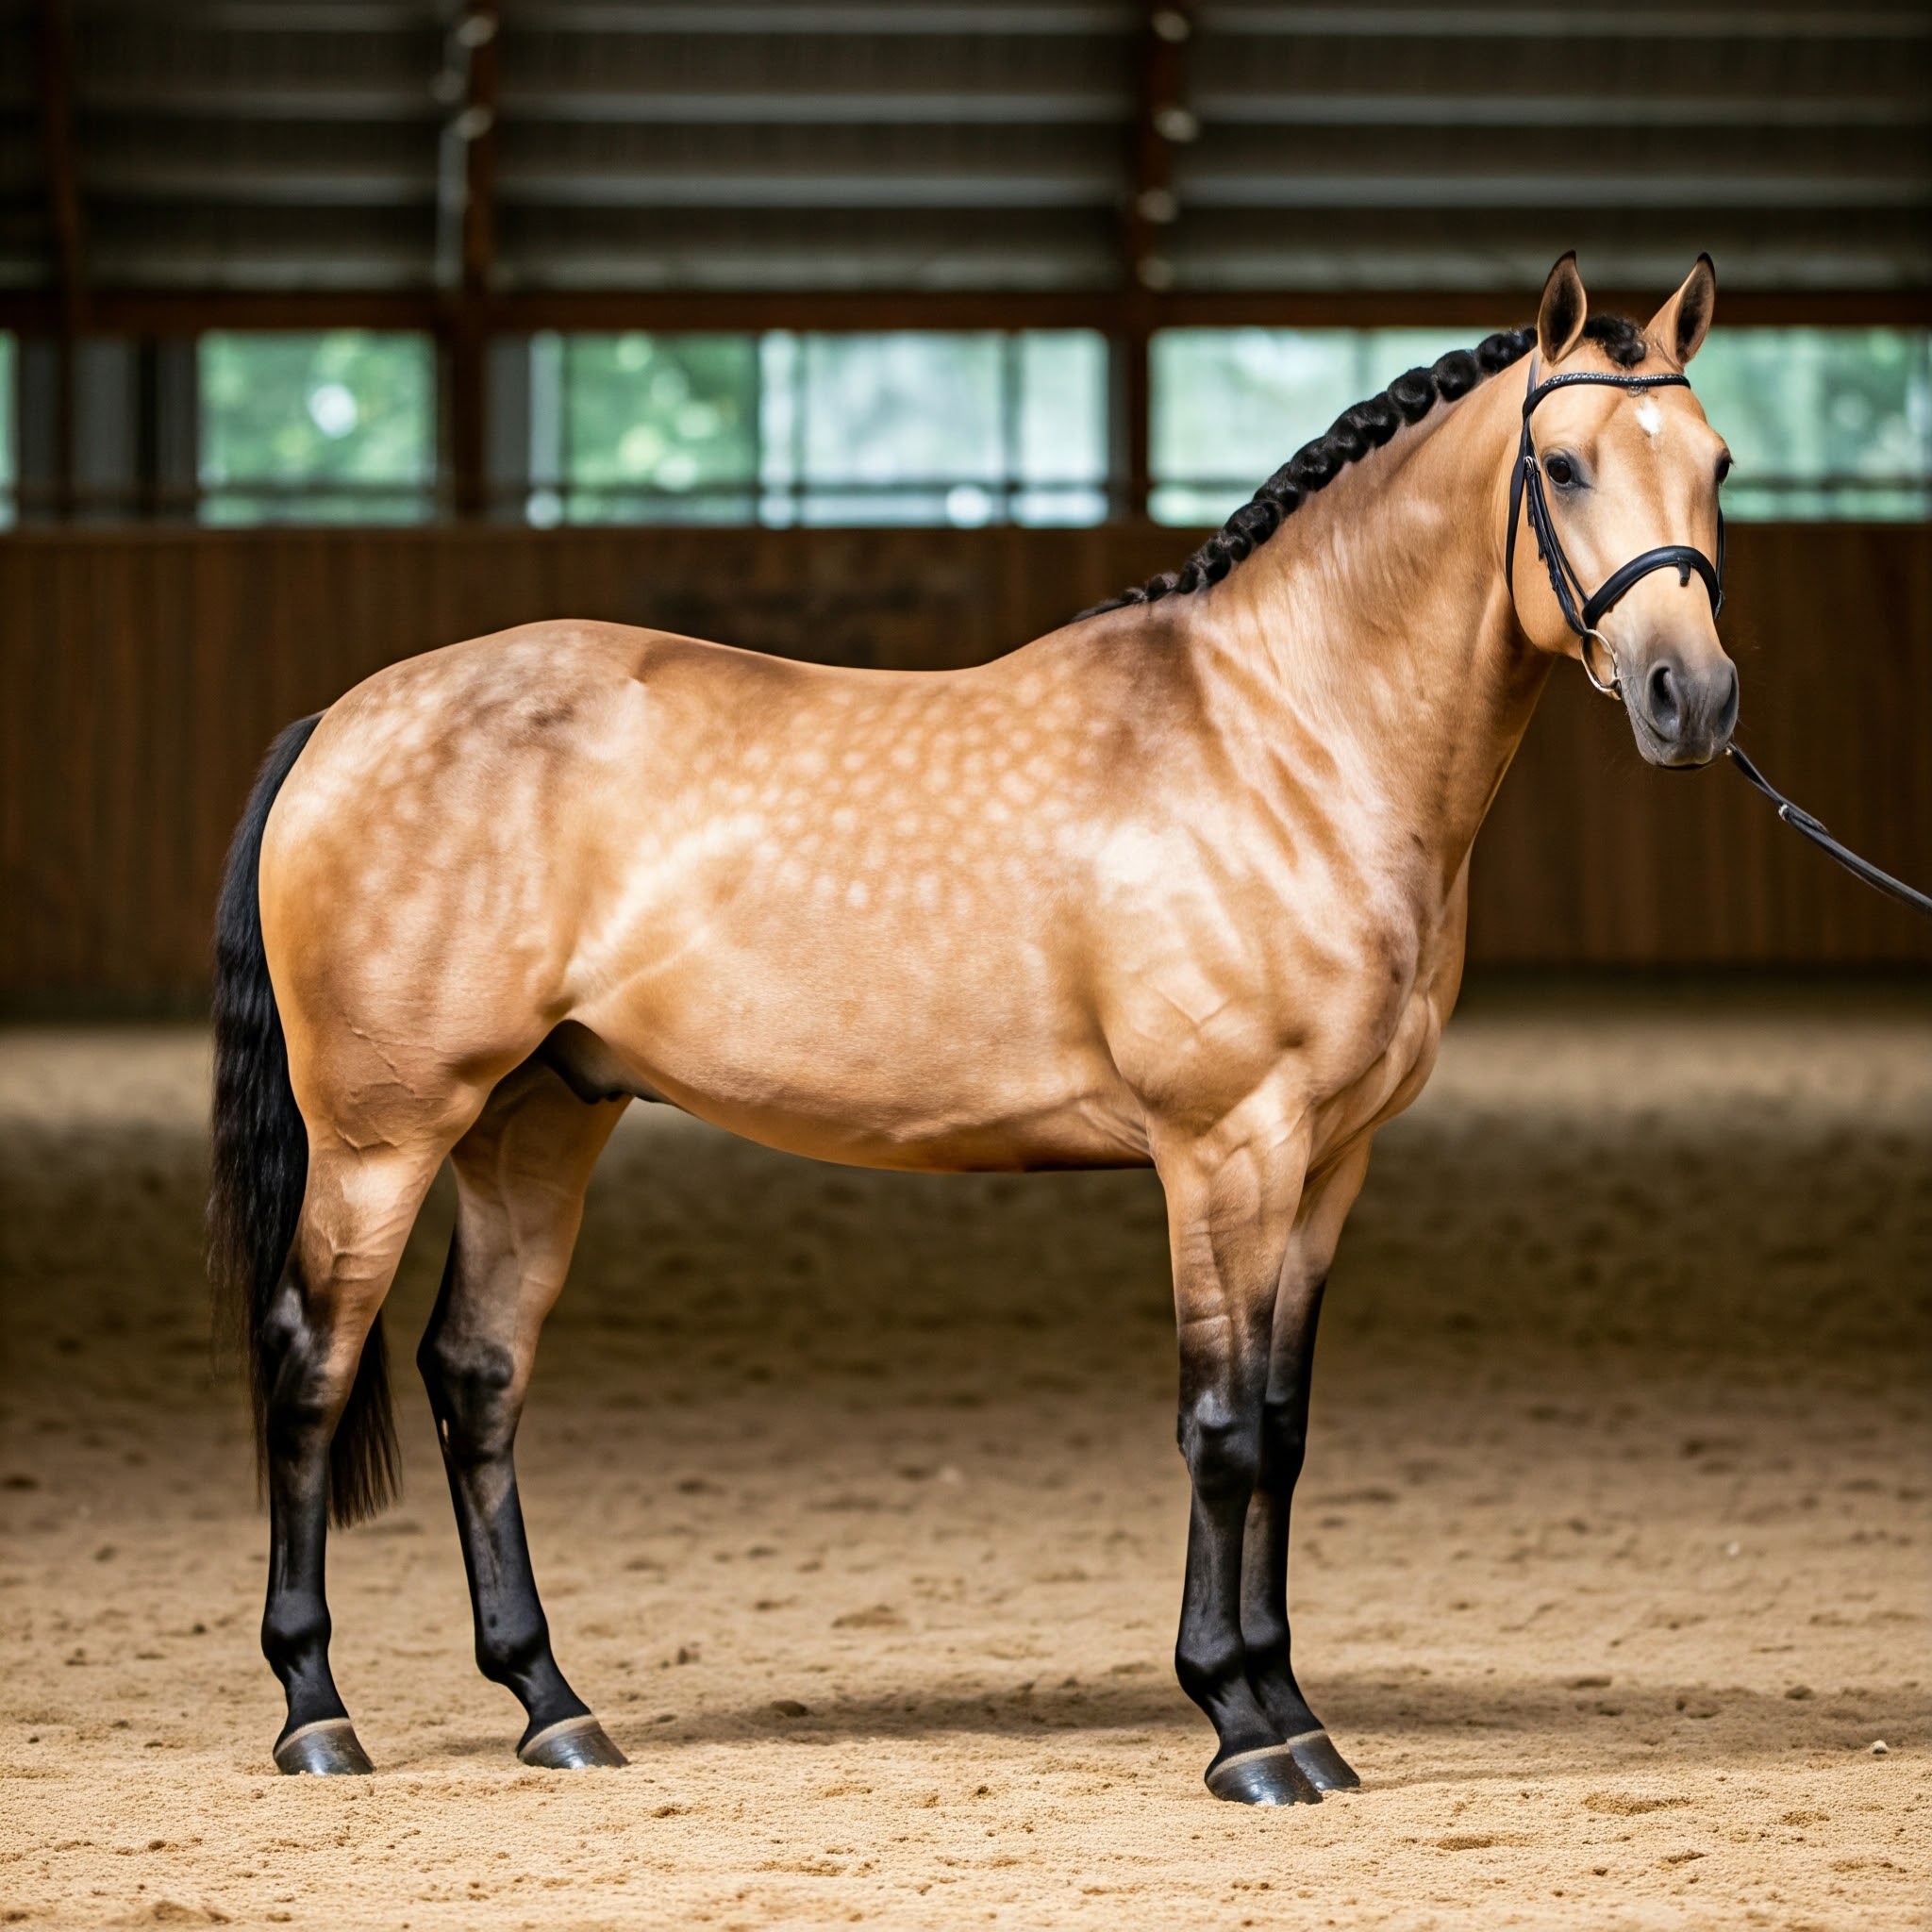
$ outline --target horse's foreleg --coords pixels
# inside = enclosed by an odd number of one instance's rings
[[[331,1500],[331,1446],[358,1374],[374,1378],[366,1422],[388,1441],[387,1391],[380,1357],[363,1361],[364,1346],[441,1153],[363,1152],[324,1140],[311,1145],[306,1198],[289,1260],[261,1322],[259,1340],[265,1404],[265,1453],[271,1524],[270,1571],[261,1634],[262,1649],[287,1693],[287,1722],[275,1748],[275,1762],[286,1773],[367,1773],[371,1768],[335,1686],[327,1656],[331,1627],[325,1589],[325,1544]]]
[[[477,1663],[486,1676],[510,1690],[525,1707],[528,1722],[517,1750],[526,1763],[550,1768],[622,1765],[625,1760],[564,1677],[556,1661],[534,1578],[513,1464],[513,1445],[542,1321],[560,1291],[576,1237],[586,1184],[625,1103],[583,1104],[548,1069],[531,1062],[506,1078],[452,1156],[458,1190],[457,1227],[439,1301],[419,1352],[446,1467],[473,1602]]]
[[[1307,1183],[1290,1241],[1274,1311],[1267,1390],[1262,1411],[1261,1459],[1246,1532],[1241,1616],[1250,1681],[1299,1767],[1319,1790],[1355,1788],[1359,1782],[1307,1704],[1292,1673],[1287,1575],[1291,1498],[1305,1457],[1316,1330],[1327,1273],[1342,1224],[1367,1174],[1367,1141]]]
[[[1276,1288],[1302,1179],[1297,1146],[1276,1133],[1243,1139],[1230,1151],[1197,1143],[1158,1159],[1169,1203],[1180,1358],[1179,1444],[1192,1485],[1183,1609],[1174,1655],[1178,1681],[1215,1726],[1219,1746],[1205,1776],[1214,1795],[1238,1802],[1280,1805],[1319,1799],[1251,1680],[1241,1616],[1244,1534],[1263,1459],[1263,1418]]]

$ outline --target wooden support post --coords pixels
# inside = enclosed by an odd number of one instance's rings
[[[73,137],[72,54],[64,0],[41,0],[38,16],[38,75],[46,211],[58,295],[52,513],[63,522],[73,515],[75,501],[75,340],[88,325],[84,253],[85,238]]]
[[[455,512],[466,520],[487,513],[488,306],[494,255],[494,201],[500,21],[496,0],[470,0],[452,33],[452,61],[460,72],[461,106],[446,136],[460,143],[459,165],[444,170],[445,191],[455,201],[441,210],[445,229],[455,239],[455,260],[446,268],[448,303],[443,332],[448,366],[449,446]]]
[[[1123,322],[1114,338],[1119,404],[1117,429],[1124,434],[1123,492],[1117,510],[1132,520],[1146,517],[1151,485],[1151,391],[1149,362],[1156,300],[1174,284],[1174,269],[1166,242],[1180,209],[1174,188],[1174,148],[1194,139],[1199,127],[1185,100],[1185,48],[1194,29],[1191,6],[1183,0],[1160,0],[1142,8],[1137,45],[1137,109],[1131,147],[1131,189],[1121,218],[1122,272],[1124,290]]]
[[[1151,400],[1150,356],[1152,306],[1140,291],[1129,291],[1123,300],[1121,324],[1110,336],[1112,391],[1111,437],[1114,454],[1108,512],[1116,519],[1138,520],[1147,517],[1151,482]]]

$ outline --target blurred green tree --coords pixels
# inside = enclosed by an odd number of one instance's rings
[[[322,332],[211,332],[200,338],[201,440],[200,467],[204,520],[216,523],[275,521],[414,521],[434,514],[436,469],[435,349],[426,335],[333,329]]]
[[[563,467],[567,514],[575,521],[749,521],[753,513],[758,467],[758,382],[757,339],[748,335],[695,334],[660,335],[633,332],[614,335],[575,335],[564,339]]]

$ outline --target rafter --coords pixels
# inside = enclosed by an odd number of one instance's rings
[[[496,292],[479,304],[489,331],[579,330],[748,331],[779,328],[837,333],[904,329],[1090,328],[1110,333],[1124,325],[1125,304],[1122,291],[869,290],[681,291],[590,289]],[[434,292],[382,289],[301,291],[96,287],[87,296],[91,325],[116,334],[179,336],[209,329],[362,328],[436,330],[447,322],[447,305]],[[1476,329],[1526,318],[1535,307],[1533,288],[1474,290],[1177,291],[1137,297],[1149,326],[1441,326]],[[1932,324],[1932,291],[1906,289],[1727,290],[1721,296],[1724,327],[1765,325],[1923,326]],[[0,327],[42,335],[58,329],[58,299],[44,292],[0,289]],[[1591,291],[1599,309],[1642,313],[1657,304],[1658,290],[1605,288]]]
[[[448,295],[443,328],[449,370],[449,443],[455,508],[460,517],[480,516],[486,504],[488,302],[495,250],[496,125],[498,108],[500,18],[496,0],[469,0],[450,34],[443,87],[457,109],[445,128],[439,177],[439,282]]]
[[[65,521],[74,508],[75,339],[88,324],[83,214],[75,158],[71,46],[64,0],[40,0],[37,22],[37,62],[46,217],[57,296],[51,320],[56,336],[51,501],[54,515]]]

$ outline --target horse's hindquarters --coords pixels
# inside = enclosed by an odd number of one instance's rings
[[[1080,870],[1094,813],[1091,734],[1045,735],[1041,713],[1093,697],[1070,689],[1049,703],[1019,683],[824,672],[639,632],[556,630],[480,641],[391,668],[330,711],[279,800],[265,846],[262,912],[299,1094],[313,1125],[358,1141],[453,1142],[502,1076],[541,1049],[581,1094],[657,1095],[771,1145],[862,1165],[972,1169],[1133,1163],[1147,1158],[1141,1120],[1100,1032]]]

